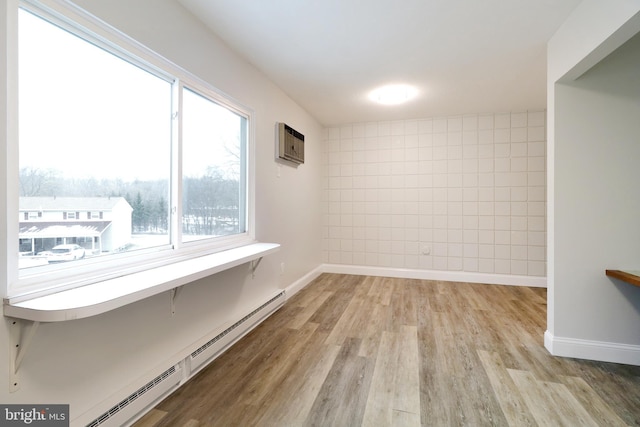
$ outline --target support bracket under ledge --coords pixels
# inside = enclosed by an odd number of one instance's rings
[[[175,314],[175,303],[178,296],[183,288],[183,286],[179,286],[170,290],[170,297],[171,311],[171,315],[174,316]]]
[[[259,258],[252,260],[250,263],[252,275],[252,278],[255,278],[255,272],[263,257],[259,257]]]
[[[11,356],[10,359],[10,374],[9,391],[12,393],[20,389],[19,373],[19,369],[40,323],[41,322],[29,320],[13,318],[8,318],[9,326],[9,335]]]

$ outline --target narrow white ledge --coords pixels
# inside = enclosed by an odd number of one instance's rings
[[[248,245],[139,272],[60,292],[20,302],[12,303],[5,300],[4,309],[4,316],[40,322],[56,322],[84,318],[97,315],[176,288],[197,280],[240,265],[257,260],[266,255],[277,251],[281,245],[273,243],[254,243]]]

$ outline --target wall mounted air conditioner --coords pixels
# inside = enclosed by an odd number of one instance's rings
[[[277,157],[297,164],[301,164],[304,163],[304,135],[284,123],[277,123]]]

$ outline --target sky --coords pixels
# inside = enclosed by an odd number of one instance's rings
[[[19,19],[19,143],[20,168],[56,169],[65,176],[77,178],[90,177],[99,179],[120,178],[125,181],[142,180],[169,179],[171,144],[171,110],[172,82],[160,78],[22,10]],[[184,97],[185,114],[189,111],[189,121],[185,120],[184,140],[185,172],[196,175],[204,173],[208,167],[220,163],[227,164],[233,159],[224,145],[236,145],[241,121],[239,116],[208,100],[186,91]]]

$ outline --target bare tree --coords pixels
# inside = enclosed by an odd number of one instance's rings
[[[58,175],[52,169],[45,170],[37,168],[26,167],[21,169],[20,170],[19,178],[20,192],[20,196],[51,196],[55,194],[51,194],[55,187],[55,183]]]
[[[184,234],[201,235],[216,235],[227,234],[237,227],[237,220],[239,204],[239,182],[225,175],[219,168],[209,167],[206,174],[200,177],[187,177],[184,184],[183,229]]]
[[[228,156],[228,159],[223,166],[225,175],[229,178],[237,180],[239,179],[240,168],[241,154],[241,148],[238,137],[234,140],[225,139],[223,143],[224,150]]]

